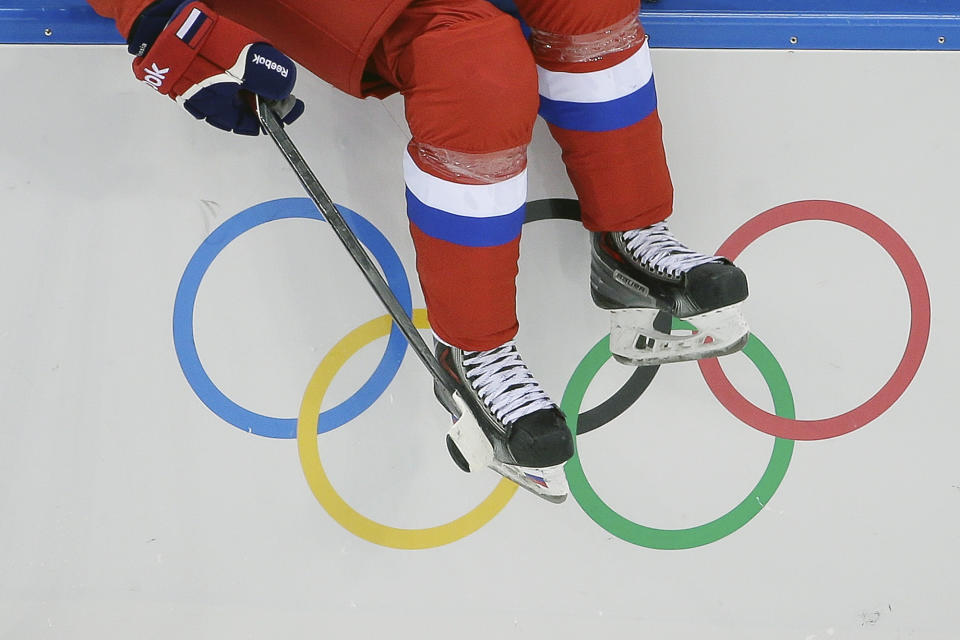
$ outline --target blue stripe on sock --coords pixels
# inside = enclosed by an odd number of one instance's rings
[[[503,245],[517,238],[520,234],[525,214],[525,204],[512,213],[492,217],[478,218],[457,215],[431,207],[420,201],[408,188],[406,194],[408,217],[419,229],[429,236],[463,246],[474,247],[487,247]]]
[[[652,77],[647,84],[627,96],[606,102],[584,103],[551,100],[541,95],[539,113],[550,124],[570,130],[599,132],[615,130],[635,124],[650,115],[658,107],[654,81]]]

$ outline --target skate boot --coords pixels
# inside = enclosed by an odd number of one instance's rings
[[[675,239],[662,222],[643,229],[620,232],[594,232],[591,238],[591,292],[594,302],[601,308],[611,310],[610,351],[620,363],[642,366],[715,357],[735,352],[743,348],[748,338],[748,327],[740,312],[740,304],[748,295],[746,276],[726,258],[696,253]],[[695,331],[672,335],[653,328],[653,321],[661,309],[695,326]]]
[[[435,353],[439,362],[456,383],[457,398],[475,417],[477,421],[458,421],[447,435],[447,447],[456,464],[464,471],[473,471],[486,466],[550,502],[563,502],[569,491],[562,465],[573,456],[573,438],[563,415],[535,380],[522,360],[513,340],[489,351],[467,351],[436,341]],[[435,393],[441,393],[439,383],[435,383]],[[478,424],[481,432],[475,432]]]

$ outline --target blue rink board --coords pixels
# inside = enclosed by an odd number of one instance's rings
[[[960,50],[960,0],[645,0],[641,14],[653,47],[667,48],[822,49]],[[121,44],[122,40],[112,22],[96,15],[84,0],[0,0],[0,43],[41,44]],[[513,0],[490,0],[509,11]]]

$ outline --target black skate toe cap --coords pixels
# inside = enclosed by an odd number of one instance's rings
[[[541,468],[562,464],[571,458],[574,452],[573,436],[562,413],[556,408],[538,410],[519,419],[513,424],[509,442],[509,449],[517,464],[522,466]]]
[[[688,291],[702,310],[710,310],[727,306],[740,302],[746,299],[748,295],[748,288],[746,276],[744,272],[725,259],[723,262],[708,263],[694,268],[686,274],[688,287]]]

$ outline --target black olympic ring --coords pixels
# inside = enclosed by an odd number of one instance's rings
[[[621,388],[603,402],[595,407],[579,414],[576,434],[582,435],[613,421],[631,407],[648,388],[659,369],[659,365],[637,367]],[[545,220],[559,219],[581,222],[581,210],[578,200],[565,198],[551,198],[527,202],[524,224]],[[664,333],[670,333],[672,322],[671,314],[660,312],[654,322],[654,327]]]

